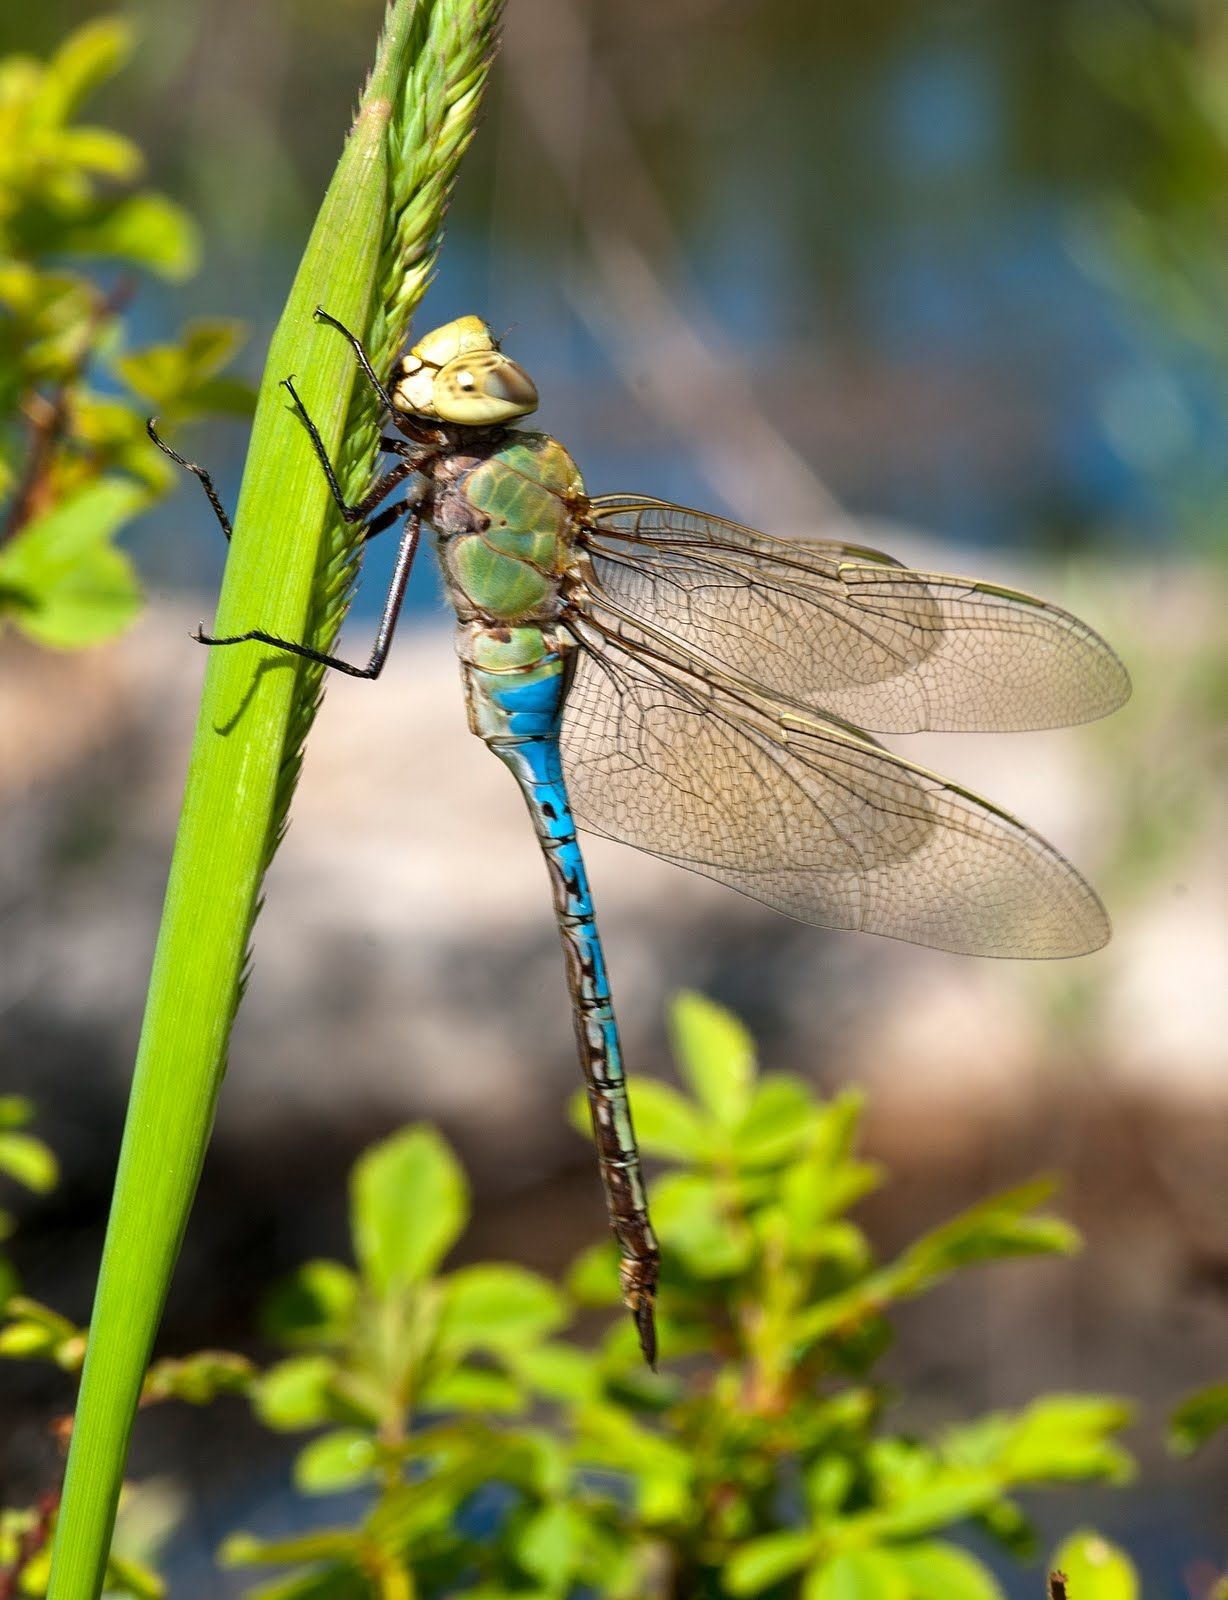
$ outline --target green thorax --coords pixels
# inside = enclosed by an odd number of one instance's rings
[[[557,441],[542,433],[509,431],[496,436],[492,449],[457,456],[438,476],[431,519],[439,535],[440,558],[451,597],[462,620],[478,619],[500,623],[552,621],[557,613],[560,582],[571,561],[576,510],[583,497],[583,482],[574,461]]]

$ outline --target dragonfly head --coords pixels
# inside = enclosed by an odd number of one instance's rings
[[[536,389],[528,374],[500,350],[488,326],[474,315],[453,321],[421,338],[399,362],[393,374],[391,396],[398,409],[414,416],[473,427],[499,426],[534,411],[539,401]]]

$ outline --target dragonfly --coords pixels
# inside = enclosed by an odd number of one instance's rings
[[[620,1252],[619,1283],[646,1361],[655,1366],[659,1248],[650,1222],[628,1097],[623,1055],[578,827],[620,841],[717,880],[808,924],[878,934],[952,952],[1014,958],[1071,957],[1095,950],[1109,939],[1109,919],[1091,886],[1049,843],[998,806],[887,749],[871,735],[939,730],[1027,730],[1077,724],[1109,713],[1129,696],[1127,670],[1099,634],[1064,609],[998,584],[914,570],[875,549],[824,538],[784,539],[639,493],[589,496],[573,458],[553,436],[510,426],[537,409],[537,387],[476,315],[434,329],[398,359],[385,385],[356,335],[320,308],[315,316],[345,336],[392,429],[379,442],[392,463],[356,503],[347,503],[324,444],[290,379],[285,380],[342,517],[368,539],[403,519],[398,555],[369,659],[359,665],[255,626],[234,636],[195,635],[212,648],[259,643],[358,678],[377,679],[387,657],[423,527],[430,530],[452,608],[469,724],[517,780],[549,873],[610,1226]],[[207,472],[163,444],[150,420],[152,440],[200,480],[228,538],[231,526]]]

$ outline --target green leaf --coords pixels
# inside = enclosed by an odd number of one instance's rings
[[[812,1091],[801,1081],[782,1074],[773,1074],[758,1086],[744,1117],[733,1133],[733,1145],[740,1162],[747,1167],[773,1166],[789,1158],[810,1140],[818,1115]]]
[[[14,1133],[0,1133],[0,1170],[35,1192],[46,1193],[55,1187],[59,1176],[58,1164],[51,1150],[41,1141],[31,1136]]]
[[[421,1392],[420,1405],[423,1410],[435,1412],[469,1412],[511,1414],[525,1409],[526,1397],[518,1383],[502,1372],[471,1367],[462,1367],[441,1374],[427,1382]]]
[[[88,485],[24,528],[0,555],[0,595],[7,591],[21,599],[8,613],[20,628],[39,643],[67,649],[98,643],[119,633],[135,618],[140,605],[140,592],[130,561],[106,543],[116,530],[149,502],[145,489],[125,480],[104,478]]]
[[[318,1259],[306,1263],[274,1289],[265,1299],[261,1312],[261,1327],[268,1335],[287,1344],[340,1342],[349,1330],[359,1291],[358,1279],[351,1270],[336,1261]]]
[[[353,1488],[372,1479],[377,1461],[376,1445],[369,1434],[359,1429],[336,1429],[312,1441],[299,1452],[294,1464],[294,1482],[302,1492],[310,1494],[337,1492]]]
[[[594,1397],[598,1391],[600,1378],[596,1359],[588,1352],[565,1343],[541,1343],[526,1349],[505,1352],[506,1357],[520,1379],[536,1393],[548,1399],[560,1401],[581,1402]]]
[[[113,1551],[108,1558],[105,1591],[108,1596],[113,1594],[126,1595],[135,1600],[163,1600],[168,1591],[165,1582],[153,1568]]]
[[[142,1393],[142,1401],[146,1404],[172,1399],[196,1405],[208,1404],[222,1394],[245,1394],[251,1389],[255,1371],[254,1364],[246,1357],[230,1351],[202,1351],[183,1358],[165,1359],[153,1364],[148,1371]]]
[[[754,1595],[790,1576],[808,1564],[813,1558],[816,1546],[816,1535],[812,1532],[787,1531],[774,1533],[752,1539],[737,1550],[724,1569],[726,1584],[733,1595]]]
[[[246,341],[246,325],[237,318],[192,318],[182,328],[179,343],[188,369],[195,381],[214,376],[229,363]]]
[[[290,1358],[270,1368],[253,1384],[252,1397],[257,1414],[266,1425],[277,1430],[295,1430],[316,1425],[327,1420],[330,1414],[333,1383],[336,1377],[336,1364],[328,1357],[313,1355]]]
[[[199,268],[200,242],[198,226],[188,213],[165,196],[149,191],[141,191],[118,200],[95,216],[64,227],[60,247],[66,255],[117,260],[143,267],[175,282],[187,278]]]
[[[909,1292],[915,1293],[961,1268],[1022,1254],[1074,1254],[1081,1247],[1078,1232],[1057,1217],[1027,1215],[1052,1192],[1052,1180],[1040,1179],[987,1199],[916,1241],[891,1271],[909,1282]]]
[[[839,1511],[844,1504],[855,1479],[855,1469],[851,1460],[839,1455],[824,1452],[805,1474],[805,1492],[807,1505],[819,1516],[826,1516]]]
[[[524,1269],[513,1266],[483,1264],[464,1268],[450,1275],[443,1281],[438,1336],[440,1347],[456,1351],[518,1349],[531,1344],[562,1325],[568,1316],[561,1293],[544,1279]]]
[[[826,1254],[825,1239],[830,1227],[829,1220],[876,1187],[881,1180],[881,1169],[868,1163],[846,1161],[836,1168],[802,1157],[786,1167],[779,1182],[779,1202],[789,1222],[790,1235],[797,1247],[809,1256]]]
[[[462,1232],[468,1216],[468,1193],[464,1176],[449,1146],[432,1128],[420,1124],[405,1129],[367,1151],[356,1164],[351,1181],[351,1221],[355,1250],[363,1274],[383,1297],[396,1294],[429,1277]]]
[[[78,1370],[84,1355],[87,1334],[58,1312],[25,1295],[11,1293],[4,1302],[4,1313],[8,1321],[0,1330],[0,1357],[15,1359],[48,1359],[70,1373]]]
[[[363,1548],[362,1529],[314,1531],[297,1537],[267,1541],[242,1531],[229,1535],[222,1543],[217,1553],[218,1564],[225,1568],[258,1565],[280,1565],[327,1560],[360,1560]]]
[[[76,127],[63,131],[56,143],[56,154],[60,159],[91,174],[119,182],[129,182],[139,176],[145,164],[139,148],[128,139],[112,130],[98,127]]]
[[[1180,1456],[1191,1455],[1204,1445],[1211,1436],[1228,1424],[1228,1382],[1213,1385],[1190,1394],[1179,1405],[1171,1418],[1168,1437],[1170,1449]]]
[[[896,1502],[868,1514],[877,1533],[882,1537],[909,1538],[945,1527],[982,1510],[998,1499],[1002,1488],[994,1474],[987,1472],[971,1472],[964,1469],[941,1469],[931,1479],[904,1491]]]
[[[1039,1547],[1036,1531],[1031,1521],[1017,1504],[1009,1499],[1003,1498],[977,1516],[976,1521],[1000,1547],[1015,1560],[1021,1562],[1034,1560]]]
[[[1137,1600],[1140,1591],[1137,1574],[1127,1555],[1096,1532],[1085,1529],[1073,1533],[1056,1551],[1050,1564],[1051,1569],[1063,1572],[1067,1577],[1069,1600]]]
[[[38,1358],[52,1355],[57,1342],[41,1324],[21,1317],[10,1321],[0,1328],[0,1358],[21,1360]],[[11,1309],[6,1306],[6,1312],[11,1317]]]
[[[244,340],[244,325],[232,319],[196,319],[186,324],[178,342],[151,345],[116,358],[112,367],[126,385],[150,405],[176,414],[201,407],[203,386],[221,381],[216,377]],[[251,408],[251,390],[245,385],[240,385],[248,411]]]
[[[697,993],[685,991],[677,997],[671,1009],[670,1026],[674,1052],[683,1073],[699,1101],[722,1127],[732,1128],[743,1119],[750,1105],[756,1067],[753,1041],[744,1026],[728,1011]]]
[[[589,1247],[576,1257],[567,1273],[566,1284],[569,1294],[583,1306],[606,1306],[618,1304],[620,1300],[618,1285],[618,1251],[611,1241],[604,1240]]]
[[[586,1530],[586,1523],[575,1507],[564,1500],[547,1505],[527,1519],[516,1539],[517,1555],[525,1570],[545,1584],[551,1593],[563,1591],[578,1561]]]
[[[904,1574],[886,1552],[870,1549],[856,1549],[843,1552],[813,1568],[807,1575],[803,1590],[803,1600],[910,1600],[908,1584]]]
[[[0,1096],[0,1132],[24,1127],[32,1120],[34,1113],[33,1102],[26,1097],[15,1095]]]
[[[693,1161],[701,1159],[711,1144],[711,1137],[702,1118],[691,1103],[671,1087],[652,1079],[632,1079],[629,1088],[629,1095],[638,1144],[642,1152],[677,1161]]]
[[[970,1553],[955,1545],[939,1541],[897,1547],[890,1550],[891,1558],[907,1579],[909,1600],[1005,1600],[1004,1594],[990,1570]]]
[[[1132,1462],[1126,1453],[1110,1436],[1128,1425],[1134,1413],[1128,1403],[1109,1397],[1074,1395],[1048,1395],[1029,1406],[1016,1417],[1000,1459],[1000,1469],[1016,1482],[1073,1481],[1096,1478],[1116,1482],[1126,1482],[1132,1474]]]
[[[73,30],[49,62],[40,99],[40,112],[51,122],[65,122],[92,89],[116,74],[129,61],[134,45],[134,30],[127,21],[117,16],[89,22]]]
[[[653,1217],[660,1237],[674,1254],[683,1258],[689,1271],[697,1277],[710,1278],[730,1276],[742,1270],[750,1258],[754,1243],[748,1229],[729,1214],[716,1181],[700,1174],[678,1173],[662,1179],[655,1188],[653,1195]]]

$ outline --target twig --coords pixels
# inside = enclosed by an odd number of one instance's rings
[[[51,1527],[59,1502],[59,1491],[48,1491],[42,1495],[36,1503],[34,1520],[21,1537],[12,1564],[0,1571],[0,1600],[17,1600],[22,1574],[32,1559],[41,1552],[50,1537]]]
[[[30,436],[29,453],[0,531],[0,545],[13,538],[37,510],[36,501],[55,450],[62,440],[68,417],[70,391],[83,375],[104,324],[123,310],[135,292],[136,279],[126,274],[91,309],[77,355],[55,387],[50,399],[35,393],[30,401],[37,401],[37,410],[29,404]]]
[[[1068,1600],[1067,1591],[1067,1579],[1065,1573],[1059,1570],[1055,1570],[1050,1574],[1048,1588],[1049,1600]]]

